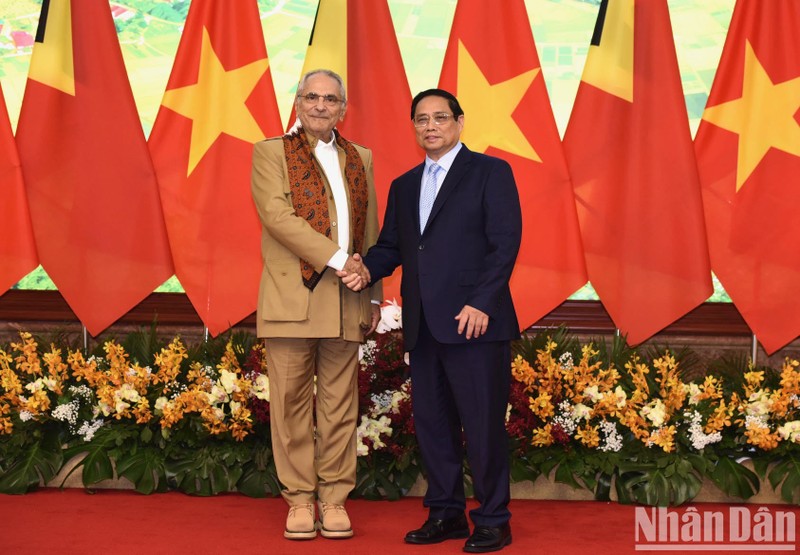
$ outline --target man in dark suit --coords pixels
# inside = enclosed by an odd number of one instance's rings
[[[463,550],[478,553],[498,550],[511,543],[508,503],[510,497],[508,450],[505,420],[510,384],[510,341],[520,335],[509,287],[509,282],[521,240],[521,213],[515,181],[508,162],[471,151],[459,141],[464,125],[464,113],[454,95],[438,88],[420,92],[412,101],[411,114],[418,143],[427,152],[425,162],[399,177],[391,185],[383,227],[377,242],[363,258],[373,282],[390,275],[399,264],[404,268],[401,286],[405,347],[410,353],[413,409],[417,436],[427,472],[428,488],[423,502],[430,514],[423,526],[406,534],[405,541],[414,544],[433,544],[449,539],[468,537]],[[464,443],[479,507],[469,512],[475,527],[471,535],[466,518],[462,465]],[[362,277],[338,273],[353,288],[365,287]]]

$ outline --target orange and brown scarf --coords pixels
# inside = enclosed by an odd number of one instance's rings
[[[301,129],[283,137],[284,149],[287,162],[289,180],[293,206],[297,215],[305,220],[318,232],[331,238],[331,224],[325,183],[322,177],[320,169],[315,162],[305,133]],[[364,165],[355,147],[334,130],[336,142],[346,152],[345,171],[346,186],[349,192],[351,235],[354,252],[361,253],[364,243],[368,200],[367,179]],[[313,290],[323,275],[315,271],[312,265],[301,258],[300,263],[304,285]]]

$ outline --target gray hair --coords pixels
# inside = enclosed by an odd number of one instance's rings
[[[338,83],[340,91],[340,97],[346,105],[346,94],[344,82],[341,76],[332,70],[326,69],[315,69],[304,74],[299,81],[297,88],[297,97],[299,97],[304,91],[307,80],[314,75],[321,74],[328,76]]]

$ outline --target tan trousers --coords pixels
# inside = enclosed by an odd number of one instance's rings
[[[284,486],[283,497],[291,505],[313,503],[318,499],[323,502],[343,505],[355,485],[356,475],[356,433],[358,413],[358,343],[340,339],[266,338],[265,342],[270,388],[270,419],[273,454],[279,479]],[[313,416],[315,374],[316,378],[316,428]]]

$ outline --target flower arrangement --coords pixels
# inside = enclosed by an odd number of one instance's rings
[[[800,475],[792,474],[800,460],[800,423],[800,375],[797,361],[787,360],[775,387],[764,386],[765,375],[769,370],[743,372],[743,384],[729,383],[716,375],[704,375],[696,380],[684,379],[678,358],[668,350],[652,354],[647,362],[638,352],[615,345],[616,356],[604,354],[592,344],[577,346],[567,341],[561,346],[549,336],[528,341],[528,348],[518,345],[518,354],[512,364],[514,380],[508,427],[529,478],[555,471],[555,480],[593,490],[598,499],[609,499],[612,484],[619,500],[654,505],[681,504],[696,496],[706,476],[728,494],[746,499],[758,491],[759,481],[757,475],[738,462],[743,458],[752,459],[762,477],[770,465],[775,465],[768,476],[773,487],[783,483],[782,496],[788,502],[798,502]]]
[[[654,350],[643,352],[628,348],[624,342],[579,344],[565,329],[550,330],[516,342],[506,427],[511,441],[512,480],[533,480],[540,476],[593,491],[596,499],[610,499],[613,491],[619,501],[654,505],[681,504],[696,496],[703,480],[710,480],[727,494],[745,499],[755,494],[765,480],[789,503],[800,503],[800,361],[787,359],[780,370],[740,364],[726,370],[698,371],[689,351]],[[142,494],[173,489],[204,496],[234,489],[252,496],[277,495],[280,490],[272,458],[269,429],[269,385],[263,344],[247,333],[236,333],[189,348],[178,338],[164,344],[152,328],[119,341],[107,340],[91,355],[61,343],[42,348],[41,342],[26,332],[0,351],[0,492],[22,493],[52,479],[70,459],[87,487],[116,476],[129,479]],[[354,496],[397,499],[411,488],[423,471],[413,431],[409,369],[403,348],[400,306],[385,302],[378,330],[361,347],[359,381],[360,419],[357,432],[358,476]]]

